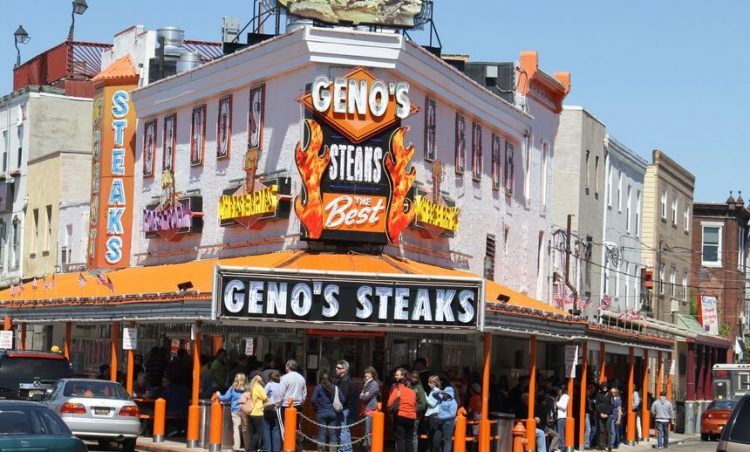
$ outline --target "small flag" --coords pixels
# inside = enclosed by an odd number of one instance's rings
[[[97,279],[97,283],[101,285],[107,285],[107,279],[103,273],[102,272],[98,272],[96,277]]]
[[[55,287],[55,274],[52,274],[51,282],[49,284],[49,288],[52,289]]]
[[[19,294],[24,291],[24,286],[23,281],[20,281],[18,286],[17,287],[17,293]]]
[[[31,284],[32,290],[36,290],[38,287],[38,282],[36,278],[37,277],[34,277]]]
[[[79,273],[78,278],[78,284],[81,289],[82,289],[86,286],[87,282],[86,278],[85,277],[82,273]]]
[[[106,278],[107,282],[107,286],[109,289],[110,295],[114,294],[115,288],[114,290],[114,285],[111,279],[107,276]]]
[[[15,286],[11,284],[9,290],[10,296],[12,297],[16,295],[16,288]]]

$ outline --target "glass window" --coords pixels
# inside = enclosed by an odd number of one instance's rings
[[[689,292],[687,285],[688,287],[688,274],[686,271],[683,276],[682,282],[682,286],[683,300],[686,301],[688,300]]]
[[[664,294],[665,278],[665,264],[661,262],[659,269],[659,279],[658,283],[659,289],[659,294],[662,295]]]
[[[671,220],[673,225],[677,225],[678,209],[678,197],[675,195],[673,198],[671,206]]]
[[[627,189],[626,210],[626,230],[629,234],[631,231],[631,202],[632,204],[631,195],[631,185],[628,185]]]
[[[689,232],[690,228],[690,205],[689,203],[685,203],[683,216],[684,214],[684,230],[685,232]]]
[[[506,141],[505,146],[505,166],[504,181],[506,194],[513,194],[514,178],[514,167],[515,169],[514,160],[514,147],[512,143]]]
[[[660,202],[661,206],[661,218],[665,220],[666,220],[667,216],[667,194],[666,190],[662,189],[661,194]]]
[[[466,123],[464,115],[457,112],[455,120],[455,149],[454,153],[455,165],[455,172],[462,175],[465,170],[466,160]]]
[[[63,397],[79,397],[102,398],[107,398],[125,400],[130,400],[122,386],[118,383],[97,381],[95,380],[88,381],[84,380],[73,380],[66,383],[63,393]]]
[[[670,278],[669,282],[670,286],[669,290],[670,292],[670,297],[675,297],[676,295],[676,278],[677,272],[676,270],[673,266],[670,273]]]
[[[587,150],[585,156],[585,184],[586,188],[589,188],[590,184],[590,152],[591,151]]]
[[[33,223],[34,230],[33,228],[32,234],[31,253],[36,254],[38,250],[39,236],[39,209],[33,209],[33,219],[34,225]]]
[[[19,125],[17,128],[17,141],[18,145],[17,154],[17,168],[20,169],[22,165],[22,161],[23,139],[23,125]]]
[[[436,127],[436,105],[435,100],[429,97],[426,97],[425,102],[425,130],[424,153],[424,158],[427,160],[433,160],[437,158]]]
[[[47,228],[45,240],[45,245],[44,250],[49,252],[52,241],[52,205],[47,205],[45,209],[46,217],[46,224]]]
[[[622,212],[622,202],[623,180],[623,175],[621,171],[618,171],[619,176],[618,177],[617,199],[618,208],[618,212]]]
[[[750,400],[746,398],[740,401],[740,406],[736,407],[725,430],[722,435],[721,441],[727,440],[735,443],[746,444],[750,444]]]
[[[472,122],[472,129],[472,176],[474,180],[480,180],[482,172],[482,128],[480,124],[476,122]]]
[[[722,228],[719,226],[703,226],[702,257],[702,264],[720,264],[721,255],[720,244],[721,240],[720,235]]]
[[[493,133],[492,136],[491,163],[491,172],[492,186],[493,190],[499,190],[500,186],[501,164],[501,147],[502,141],[500,136]]]

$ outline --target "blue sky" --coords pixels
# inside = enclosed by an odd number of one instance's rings
[[[748,189],[744,197],[750,200],[745,165],[750,134],[747,107],[750,103],[750,57],[747,24],[750,13],[750,2],[743,0],[720,0],[713,2],[690,0],[576,0],[567,2],[548,0],[507,1],[495,0],[436,0],[435,17],[445,53],[468,53],[473,60],[516,61],[521,50],[538,49],[542,68],[547,71],[571,71],[573,87],[566,103],[584,106],[607,125],[609,133],[649,160],[652,148],[664,151],[696,175],[696,200],[706,202],[725,201],[729,190]],[[76,20],[76,39],[109,43],[114,33],[136,23],[152,28],[168,25],[183,27],[190,39],[219,40],[222,15],[250,19],[253,0],[88,0],[89,10]],[[22,23],[33,39],[21,48],[23,61],[66,39],[70,21],[71,2],[67,0],[2,0],[3,12],[0,17],[0,76],[0,95],[12,89],[12,66],[16,59],[12,33]]]

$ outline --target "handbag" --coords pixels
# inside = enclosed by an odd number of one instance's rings
[[[334,411],[338,413],[343,411],[343,404],[341,403],[340,396],[339,388],[336,386],[334,386],[334,398],[332,404]]]
[[[254,406],[254,401],[252,396],[250,392],[245,392],[242,396],[239,402],[240,411],[248,416],[253,410]]]

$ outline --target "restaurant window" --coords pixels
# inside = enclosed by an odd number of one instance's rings
[[[667,218],[667,192],[664,188],[661,191],[660,203],[661,209],[661,219],[666,220]]]
[[[505,146],[505,159],[504,178],[505,192],[509,195],[513,193],[515,165],[515,155],[514,145],[511,143],[506,141]]]
[[[481,124],[472,121],[472,175],[473,179],[477,181],[481,180],[482,168],[482,129]]]
[[[436,129],[436,104],[434,99],[426,96],[425,103],[425,129],[424,152],[424,156],[425,160],[433,160],[437,158]]]
[[[710,224],[708,225],[704,224],[702,228],[702,266],[721,266],[721,238],[722,226]]]
[[[220,99],[219,102],[217,120],[217,159],[228,158],[230,153],[231,149],[232,119],[232,95],[228,95]]]
[[[501,163],[501,146],[502,142],[501,137],[493,133],[492,136],[491,163],[491,172],[492,186],[493,190],[499,190],[501,183],[500,178],[502,166]]]
[[[205,145],[205,119],[206,105],[202,105],[193,108],[192,115],[191,131],[190,154],[190,166],[199,166],[203,164]]]
[[[46,224],[47,228],[44,246],[44,251],[49,253],[50,247],[52,243],[52,205],[47,205],[45,209],[46,217]]]
[[[494,280],[495,257],[496,249],[496,245],[495,236],[492,234],[487,234],[486,239],[486,249],[484,263],[484,277],[489,280]]]
[[[455,171],[458,174],[463,174],[465,170],[466,160],[466,123],[464,115],[458,112],[457,111],[455,119],[455,147],[454,151]]]

